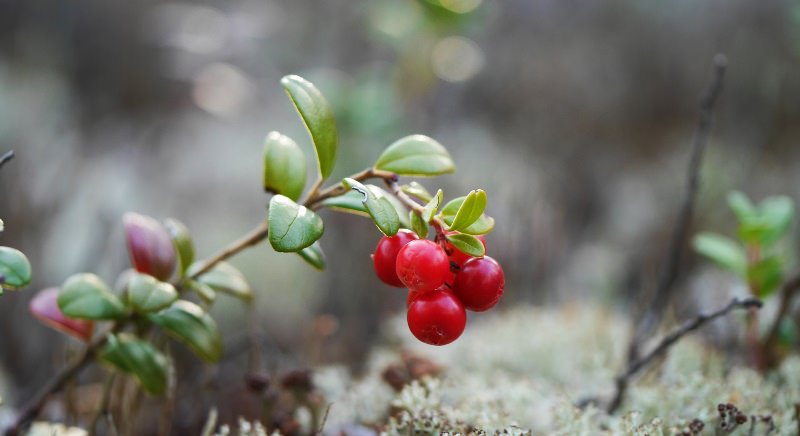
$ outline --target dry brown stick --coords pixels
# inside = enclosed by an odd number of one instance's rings
[[[687,172],[687,179],[683,197],[669,245],[668,255],[658,280],[653,299],[647,311],[638,324],[628,348],[627,358],[629,362],[636,360],[639,356],[639,348],[642,342],[651,336],[661,321],[665,309],[671,298],[673,286],[678,276],[678,269],[682,252],[686,242],[695,202],[700,183],[700,175],[702,160],[708,141],[713,123],[713,112],[715,104],[722,90],[727,63],[726,57],[720,53],[713,58],[714,73],[710,83],[703,93],[700,100],[700,112],[698,122],[691,143],[691,155]]]
[[[726,315],[734,309],[742,309],[761,308],[763,304],[759,299],[752,297],[741,299],[735,298],[724,307],[710,314],[700,314],[694,318],[687,321],[664,337],[652,351],[645,355],[629,363],[624,371],[616,377],[616,389],[615,394],[607,409],[609,414],[614,413],[620,406],[624,397],[630,378],[650,363],[656,358],[662,355],[673,345],[684,336],[689,333],[700,328],[705,324],[715,319]]]

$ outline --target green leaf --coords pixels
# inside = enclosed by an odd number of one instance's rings
[[[447,234],[445,237],[454,247],[460,251],[473,257],[481,257],[485,255],[485,248],[482,242],[477,237],[466,234],[457,233],[453,234]]]
[[[392,236],[396,234],[400,227],[400,220],[396,210],[390,201],[384,196],[377,198],[374,192],[356,180],[349,178],[345,178],[343,182],[345,186],[354,190],[362,195],[362,201],[373,221],[380,230],[387,236]]]
[[[127,316],[127,310],[121,301],[99,277],[90,273],[81,273],[72,276],[66,280],[62,286],[58,296],[58,306],[64,314],[71,318],[100,320],[119,319]]]
[[[747,266],[747,258],[743,247],[739,244],[731,239],[721,235],[712,233],[701,233],[696,235],[693,241],[693,245],[696,251],[714,261],[721,267],[735,272],[744,277],[746,276]]]
[[[147,342],[129,334],[122,333],[117,335],[110,334],[104,347],[101,352],[101,358],[123,372],[133,374],[145,391],[153,395],[161,395],[166,391],[169,363],[166,357]]]
[[[764,258],[748,267],[747,272],[748,283],[758,298],[765,298],[769,296],[779,287],[782,282],[783,276],[783,264],[781,260],[778,256],[770,256]]]
[[[418,235],[420,239],[426,239],[429,230],[428,225],[417,213],[413,211],[409,211],[409,218],[411,222],[411,227],[414,232]]]
[[[731,191],[727,197],[728,204],[740,221],[750,219],[758,213],[756,208],[746,195],[739,191]]]
[[[329,177],[335,164],[338,136],[335,120],[330,105],[317,88],[310,82],[296,75],[289,75],[281,78],[281,83],[301,117],[312,139],[319,166],[319,172],[321,180]]]
[[[762,201],[759,205],[759,211],[762,218],[767,224],[767,231],[761,236],[761,243],[765,245],[770,245],[775,243],[784,235],[790,226],[794,216],[794,205],[791,198],[784,196],[771,196]]]
[[[460,206],[451,224],[449,224],[450,230],[459,231],[467,228],[480,218],[486,206],[487,200],[487,196],[483,190],[478,189],[470,192],[466,197]]]
[[[419,176],[434,176],[454,172],[455,166],[447,150],[440,144],[432,138],[422,135],[412,135],[397,140],[384,151],[378,159],[375,165],[376,169],[393,172],[400,175]]]
[[[315,268],[319,270],[325,270],[326,261],[324,253],[319,243],[315,241],[315,243],[297,253],[304,259],[304,260]]]
[[[483,214],[482,213],[477,220],[466,228],[459,230],[463,233],[474,235],[481,235],[486,234],[492,231],[495,224],[494,219]],[[445,224],[451,226],[455,218],[463,203],[467,197],[465,196],[454,199],[449,202],[441,209],[440,213]]]
[[[322,236],[324,229],[323,221],[317,214],[303,206],[297,204],[292,200],[282,195],[274,195],[271,200],[268,214],[269,240],[273,248],[279,252],[297,252],[311,245]]]
[[[193,240],[187,227],[182,223],[175,219],[169,218],[163,223],[168,232],[177,253],[180,265],[179,272],[180,277],[184,276],[187,269],[194,260],[195,253]]]
[[[407,215],[408,209],[398,198],[379,187],[371,184],[367,184],[366,187],[379,199],[383,197],[387,199],[395,210],[400,220],[400,226],[407,228],[411,226],[410,221],[407,220]]]
[[[0,273],[3,279],[0,283],[3,289],[17,289],[30,284],[32,272],[30,263],[24,254],[18,250],[10,247],[0,246]]]
[[[421,200],[421,201],[426,202],[430,201],[433,197],[426,189],[426,188],[417,182],[413,181],[408,184],[401,186],[401,190],[407,194]]]
[[[229,294],[246,301],[251,301],[253,297],[252,289],[242,273],[236,267],[224,261],[216,264],[213,268],[196,279],[198,283],[206,285],[210,287],[215,291]]]
[[[421,218],[425,223],[430,223],[434,215],[438,212],[438,208],[440,207],[443,200],[443,191],[439,189],[435,197],[431,198],[424,208]]]
[[[149,275],[137,273],[131,279],[128,286],[128,301],[135,312],[143,314],[158,311],[167,307],[178,298],[178,294],[174,287],[170,283],[162,282]]]
[[[347,193],[334,197],[329,198],[320,202],[321,205],[335,210],[351,213],[369,218],[369,214],[366,207],[363,202],[363,195],[355,191],[348,191]]]
[[[263,155],[264,160],[263,182],[265,191],[284,195],[296,201],[302,194],[306,181],[306,165],[305,156],[301,148],[290,138],[276,131],[272,131],[266,136]]]
[[[185,300],[178,300],[169,307],[160,312],[148,315],[149,320],[189,347],[194,353],[207,362],[212,363],[218,361],[222,354],[222,340],[216,322],[196,304]]]
[[[196,294],[205,304],[210,305],[215,301],[216,297],[216,292],[209,286],[203,283],[201,283],[195,280],[188,280],[185,284],[188,290],[190,290]]]

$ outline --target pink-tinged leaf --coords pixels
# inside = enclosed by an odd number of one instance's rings
[[[133,266],[138,272],[150,275],[162,281],[167,281],[171,276],[176,264],[176,253],[170,235],[159,222],[150,217],[134,213],[125,213],[123,220],[129,252]]]
[[[32,314],[44,324],[50,327],[75,337],[86,342],[90,340],[94,330],[94,325],[93,321],[73,319],[66,316],[59,307],[57,301],[59,289],[54,287],[42,290],[30,301],[29,308]]]

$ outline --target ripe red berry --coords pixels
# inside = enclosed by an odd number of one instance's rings
[[[421,290],[433,290],[441,286],[450,275],[450,267],[449,260],[444,250],[437,244],[429,240],[416,240],[408,243],[398,252],[396,263],[396,271],[399,278],[407,288]]]
[[[457,267],[461,267],[468,261],[474,257],[462,252],[456,248],[448,241],[446,244],[446,249],[449,254],[450,260],[456,263]],[[484,235],[479,235],[475,236],[482,242],[485,250],[486,248],[486,241]],[[447,234],[453,234],[458,232],[447,232]]]
[[[456,276],[453,292],[462,303],[466,309],[478,312],[485,311],[494,306],[502,295],[504,290],[504,274],[500,265],[492,258],[487,255],[482,258],[475,258],[467,261]]]
[[[466,325],[466,313],[464,307],[450,291],[433,291],[420,293],[408,309],[407,320],[410,331],[418,340],[431,345],[445,345],[451,343],[461,335]]]
[[[416,233],[406,230],[401,230],[395,235],[390,237],[385,236],[380,239],[372,256],[375,271],[380,280],[391,286],[398,287],[403,287],[404,285],[398,277],[396,270],[396,263],[397,255],[401,248],[411,241],[419,239]]]

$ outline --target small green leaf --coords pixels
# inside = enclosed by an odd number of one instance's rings
[[[334,197],[329,198],[319,203],[323,206],[339,211],[350,213],[366,217],[370,217],[366,207],[363,202],[363,195],[355,191],[348,191],[347,193]]]
[[[392,236],[396,234],[400,227],[400,220],[396,210],[389,200],[384,196],[379,198],[375,196],[374,192],[356,180],[349,178],[345,178],[343,182],[345,186],[354,190],[362,195],[362,201],[376,226],[387,236]]]
[[[406,228],[410,227],[410,221],[406,220],[408,209],[398,198],[390,194],[385,190],[377,186],[370,184],[365,185],[378,199],[383,198],[389,201],[397,213],[400,220],[400,226]]]
[[[190,290],[196,294],[205,304],[210,305],[215,301],[216,297],[216,292],[209,286],[203,283],[201,283],[195,280],[188,280],[185,284],[188,290]]]
[[[161,310],[167,307],[178,298],[178,294],[174,287],[170,283],[162,282],[149,275],[137,273],[131,278],[128,287],[128,300],[134,311],[141,314],[153,312]]]
[[[413,211],[409,211],[409,219],[411,222],[411,227],[414,232],[418,235],[420,239],[424,239],[427,237],[429,229],[427,224],[417,213]]]
[[[32,272],[30,263],[24,254],[16,249],[8,247],[0,246],[0,273],[3,279],[0,283],[3,289],[17,289],[30,284]]]
[[[127,310],[121,301],[99,277],[90,273],[81,273],[72,276],[66,280],[62,286],[58,296],[58,304],[62,312],[69,317],[73,318],[98,320],[119,319],[127,316]]]
[[[426,189],[426,188],[417,182],[413,181],[408,184],[401,186],[401,190],[407,194],[421,200],[421,201],[426,202],[430,201],[433,197]]]
[[[460,230],[463,233],[474,235],[481,235],[486,234],[492,231],[495,224],[494,219],[483,214],[473,223],[464,229]],[[447,225],[451,226],[460,208],[467,197],[466,196],[454,199],[447,203],[440,211],[443,220]]]
[[[770,256],[762,259],[756,263],[749,266],[747,272],[748,283],[755,294],[760,298],[765,298],[771,295],[781,284],[783,277],[783,264],[780,258],[776,256]]]
[[[734,212],[737,217],[740,221],[746,220],[751,218],[757,214],[757,209],[746,195],[739,191],[731,191],[726,198],[729,206]]]
[[[282,195],[274,195],[271,200],[268,214],[269,240],[273,248],[279,252],[296,252],[311,245],[322,236],[324,229],[323,221],[317,214],[303,206],[297,204],[289,198]]]
[[[479,189],[471,191],[466,197],[460,206],[451,224],[449,224],[451,230],[458,231],[466,229],[481,217],[486,206],[487,201],[487,197],[484,191]]]
[[[438,208],[440,207],[443,200],[443,191],[439,189],[435,197],[431,198],[424,208],[421,218],[425,223],[430,223],[434,215],[438,212]]]
[[[213,268],[196,279],[197,282],[211,287],[214,291],[226,293],[246,301],[251,301],[253,297],[252,289],[241,272],[237,268],[230,264],[224,261],[216,264]]]
[[[317,88],[310,82],[296,75],[289,75],[281,78],[281,83],[301,117],[312,139],[319,166],[319,172],[321,180],[329,177],[334,167],[336,156],[338,136],[336,124],[330,105]]]
[[[171,335],[188,346],[197,355],[207,362],[212,363],[218,361],[222,354],[222,340],[216,322],[196,304],[185,300],[178,300],[169,307],[160,312],[148,315],[149,320],[162,328]]]
[[[264,160],[263,182],[265,191],[284,195],[296,201],[302,194],[306,181],[306,165],[305,156],[301,148],[290,138],[276,131],[272,131],[266,136],[263,155]]]
[[[477,237],[466,234],[456,233],[454,234],[447,234],[445,237],[456,249],[472,257],[481,257],[485,255],[485,248],[482,242]]]
[[[178,256],[180,267],[178,271],[182,278],[189,266],[194,260],[195,253],[194,248],[194,244],[190,233],[187,227],[182,223],[176,219],[168,218],[164,223],[165,228],[169,234]]]
[[[129,334],[122,333],[117,335],[110,334],[104,347],[101,352],[101,358],[123,372],[132,373],[147,393],[154,395],[161,395],[166,391],[169,362],[166,357],[147,342]]]
[[[759,205],[759,212],[762,218],[767,224],[768,231],[762,236],[761,243],[768,246],[775,243],[784,235],[790,226],[794,216],[794,205],[792,199],[785,196],[771,196],[762,201]]]
[[[319,270],[325,270],[326,261],[324,253],[319,243],[315,241],[315,243],[297,253],[304,259],[304,260],[315,268]]]
[[[712,260],[722,267],[737,273],[742,277],[746,277],[747,265],[747,258],[743,247],[739,244],[731,239],[721,235],[712,233],[701,233],[696,235],[693,241],[693,245],[696,251]]]
[[[419,176],[434,176],[454,172],[455,166],[447,150],[440,144],[432,138],[422,135],[412,135],[397,140],[384,151],[378,159],[375,165],[376,169],[394,172],[400,175]]]

